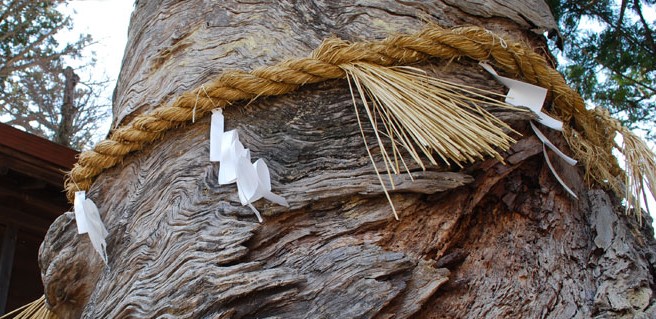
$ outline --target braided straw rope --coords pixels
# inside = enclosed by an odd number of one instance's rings
[[[189,121],[194,117],[202,117],[216,107],[225,107],[233,102],[252,99],[262,96],[274,96],[289,93],[303,85],[347,77],[340,65],[362,62],[383,66],[406,65],[434,58],[451,60],[464,57],[479,61],[491,61],[504,71],[533,84],[547,88],[553,104],[553,110],[565,123],[565,137],[577,158],[585,165],[587,182],[606,183],[619,194],[623,194],[622,171],[611,153],[615,128],[609,123],[612,119],[586,110],[584,101],[578,93],[568,86],[560,73],[550,67],[545,59],[523,43],[505,40],[489,31],[478,27],[465,27],[445,29],[435,25],[429,25],[421,31],[414,34],[393,36],[380,41],[350,43],[336,38],[328,38],[308,57],[285,61],[275,65],[260,68],[250,72],[238,71],[227,72],[197,89],[184,93],[168,105],[159,107],[150,112],[139,115],[128,124],[114,131],[108,139],[98,143],[94,149],[80,154],[78,162],[70,172],[65,184],[68,199],[72,202],[76,190],[88,190],[97,176],[103,171],[120,163],[127,154],[142,149],[150,143],[162,137],[166,131]]]

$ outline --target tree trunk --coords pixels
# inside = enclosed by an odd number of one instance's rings
[[[71,67],[66,67],[63,72],[65,77],[64,85],[63,102],[61,109],[61,117],[60,122],[55,133],[53,141],[56,143],[63,145],[67,147],[71,147],[71,138],[73,134],[73,126],[75,119],[76,112],[75,99],[75,87],[79,82],[80,78],[74,71]]]
[[[61,318],[165,317],[170,318],[573,318],[656,317],[654,290],[655,242],[649,220],[642,223],[623,215],[617,199],[603,190],[586,188],[581,167],[558,166],[559,172],[580,197],[573,200],[554,179],[542,156],[542,144],[531,132],[525,117],[512,113],[495,112],[523,135],[504,155],[505,165],[492,158],[459,170],[445,166],[413,171],[414,180],[398,175],[391,197],[401,217],[396,222],[365,150],[346,80],[306,86],[291,94],[232,105],[225,109],[226,129],[238,129],[242,143],[270,166],[273,191],[287,199],[291,208],[256,202],[266,221],[258,223],[250,208],[240,205],[235,185],[217,185],[218,164],[208,162],[209,118],[168,132],[162,139],[99,176],[88,195],[98,205],[107,228],[109,264],[106,268],[86,237],[77,235],[72,213],[65,213],[52,225],[39,254],[48,303]],[[334,35],[347,40],[376,39],[398,32],[418,31],[427,20],[445,26],[479,25],[510,38],[520,39],[544,53],[544,33],[555,25],[543,0],[443,1],[266,1],[138,1],[130,25],[129,40],[116,94],[114,120],[118,126],[229,69],[246,70],[309,54],[324,38]],[[503,88],[473,61],[461,59],[422,65],[437,77],[502,92]],[[563,150],[568,147],[557,131],[548,137]]]

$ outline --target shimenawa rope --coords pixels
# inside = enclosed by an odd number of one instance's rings
[[[638,194],[648,188],[656,187],[656,159],[645,143],[602,110],[587,111],[582,97],[568,86],[557,71],[549,67],[545,59],[520,42],[509,41],[482,28],[472,27],[445,29],[435,25],[430,25],[416,34],[394,36],[381,41],[351,43],[335,38],[326,39],[309,57],[291,60],[249,72],[237,71],[227,72],[201,87],[183,94],[169,105],[159,107],[148,113],[139,115],[127,125],[116,130],[109,138],[97,144],[93,150],[81,153],[65,184],[68,199],[72,202],[75,191],[89,189],[97,176],[103,171],[120,163],[127,154],[139,150],[162,136],[165,132],[197,117],[202,117],[215,107],[224,107],[236,101],[253,99],[260,96],[271,96],[284,94],[295,90],[302,85],[346,77],[346,73],[341,66],[362,62],[380,66],[407,65],[433,58],[452,59],[464,57],[479,61],[492,61],[506,72],[549,90],[554,112],[563,120],[565,137],[575,155],[586,167],[586,180],[608,186],[618,194],[634,202]],[[29,307],[17,316],[41,318],[55,317],[45,306],[44,297],[25,307]],[[611,152],[614,146],[625,155],[627,164],[625,176]],[[620,133],[625,141],[622,147],[615,145],[614,140],[615,133]],[[636,209],[639,215],[639,201]]]
[[[139,115],[126,126],[120,127],[106,140],[99,142],[94,149],[80,154],[78,162],[70,172],[65,185],[68,199],[72,201],[75,191],[88,190],[97,176],[103,171],[120,163],[127,154],[141,149],[146,145],[162,137],[167,130],[177,127],[195,117],[202,117],[215,107],[225,107],[233,102],[267,96],[281,95],[295,90],[302,85],[347,77],[340,65],[364,62],[380,66],[407,65],[434,58],[449,60],[464,57],[479,61],[491,61],[507,73],[548,89],[555,113],[566,124],[564,134],[576,158],[584,164],[586,171],[586,180],[608,186],[621,196],[626,196],[623,181],[624,175],[612,154],[614,132],[633,134],[627,130],[618,130],[611,117],[586,110],[584,101],[579,94],[567,85],[561,74],[549,66],[545,59],[521,42],[505,40],[489,31],[478,27],[463,27],[447,29],[434,25],[429,25],[421,31],[414,34],[393,36],[383,40],[351,43],[337,38],[326,39],[309,57],[290,60],[248,72],[240,71],[227,72],[199,88],[182,94],[169,105],[159,107],[150,112]],[[638,167],[639,173],[649,173]]]

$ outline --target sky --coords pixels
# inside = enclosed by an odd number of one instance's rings
[[[63,44],[77,40],[80,34],[90,34],[95,42],[83,51],[84,58],[79,61],[66,61],[74,68],[78,67],[95,54],[97,62],[93,68],[84,68],[76,70],[82,81],[97,81],[110,80],[102,94],[102,104],[111,105],[111,98],[119,74],[127,38],[127,33],[130,17],[134,7],[134,0],[76,0],[70,1],[60,7],[60,11],[70,16],[73,22],[73,30],[64,30],[57,35],[58,41]],[[100,128],[98,139],[103,138],[109,130],[111,123],[111,115]]]
[[[75,41],[81,33],[86,34],[91,34],[96,43],[88,47],[83,54],[90,58],[94,52],[97,60],[95,67],[83,69],[77,71],[83,81],[89,80],[94,81],[111,80],[103,93],[104,104],[111,105],[111,97],[120,69],[127,38],[127,32],[130,16],[134,7],[134,0],[77,0],[71,1],[60,9],[71,16],[74,26],[73,30],[63,32],[57,36],[62,43]],[[99,131],[98,139],[102,139],[109,130],[111,118],[108,118]],[[648,204],[656,221],[656,202],[651,197]],[[649,7],[646,12],[650,19],[656,17],[656,7]],[[70,61],[73,66],[80,62]],[[654,145],[650,142],[650,146],[654,149]],[[590,28],[595,27],[591,23]]]

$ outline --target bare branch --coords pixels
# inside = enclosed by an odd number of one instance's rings
[[[14,14],[14,12],[19,12],[26,6],[28,2],[26,1],[18,1],[14,0],[16,1],[11,1],[7,6],[5,11],[4,11],[0,17],[0,22],[4,21],[10,14]],[[19,5],[17,8],[13,8],[18,4]]]
[[[586,55],[594,60],[598,64],[609,71],[625,80],[630,82],[633,84],[651,92],[656,95],[656,89],[648,86],[638,80],[625,75],[620,71],[605,64],[597,57],[593,56],[583,48],[576,43],[573,45],[578,48],[582,52]]]
[[[619,30],[621,30],[623,23],[623,21],[627,5],[628,5],[628,1],[626,0],[622,0],[620,12],[616,28],[616,36],[619,36]]]
[[[652,33],[653,33],[649,26],[648,22],[645,20],[639,0],[634,0],[635,10],[638,15],[643,26],[645,30],[645,35],[647,42],[647,44],[651,47],[652,51],[652,52],[656,52],[656,46],[653,37]]]

